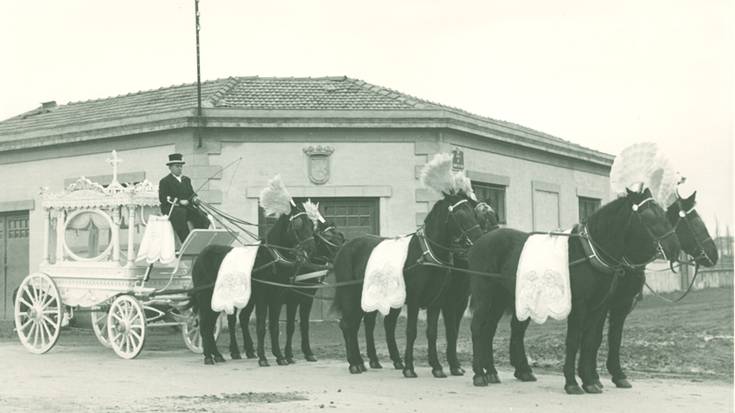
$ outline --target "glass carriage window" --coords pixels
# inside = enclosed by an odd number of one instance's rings
[[[578,197],[579,201],[579,222],[581,223],[586,221],[589,216],[593,213],[600,207],[601,203],[600,199],[584,197]]]
[[[472,181],[472,186],[479,202],[486,202],[496,211],[500,224],[506,224],[507,222],[505,203],[506,186],[501,185],[489,184],[480,182]]]

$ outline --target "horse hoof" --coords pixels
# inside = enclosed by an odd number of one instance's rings
[[[361,374],[362,372],[358,365],[350,365],[349,368],[349,372],[352,374]]]
[[[405,368],[404,367],[403,372],[404,377],[409,378],[416,378],[418,377],[414,370],[414,369],[409,368]]]
[[[580,395],[584,394],[584,392],[581,387],[577,384],[574,384],[570,385],[565,385],[564,389],[567,394],[572,395]]]
[[[289,364],[287,360],[284,358],[278,358],[276,359],[277,365],[281,366],[285,366]]]
[[[370,368],[375,369],[382,369],[382,365],[376,360],[374,361],[372,360],[369,362]]]
[[[224,363],[225,361],[224,357],[222,355],[218,354],[214,356],[214,361],[218,363]]]
[[[367,371],[367,369],[364,363],[361,363],[357,365],[361,373]]]
[[[453,376],[462,376],[465,374],[465,370],[463,368],[459,367],[450,367],[450,374]]]
[[[401,360],[397,361],[393,361],[394,369],[399,370],[403,370],[406,368]]]
[[[242,359],[242,357],[240,353],[231,353],[231,359],[234,360],[238,360]]]
[[[317,358],[312,354],[307,354],[306,356],[305,354],[305,359],[310,362],[316,362],[317,360]]]
[[[253,359],[257,358],[256,354],[253,352],[246,352],[246,358],[249,359]]]
[[[612,380],[614,384],[615,384],[617,388],[632,388],[632,384],[625,378],[620,378],[618,379],[614,379]]]
[[[286,357],[286,360],[287,364],[295,364],[295,360],[291,357]]]
[[[488,384],[486,376],[481,374],[475,374],[473,378],[473,385],[479,387],[484,387],[488,386]]]
[[[265,359],[259,359],[258,363],[260,367],[268,367],[270,366],[269,362]]]
[[[497,374],[498,373],[489,373],[485,375],[485,376],[487,383],[492,384],[497,384],[501,383],[501,382]]]
[[[447,378],[447,377],[442,368],[435,368],[437,369],[432,369],[432,373],[433,377],[438,378]]]
[[[215,364],[214,360],[210,357],[205,357],[204,360],[204,364],[207,365],[213,365]]]
[[[604,387],[600,380],[599,379],[599,378],[597,379],[592,383],[601,389],[605,388]]]
[[[530,372],[516,372],[514,375],[517,379],[523,382],[533,382],[537,381],[537,378]]]
[[[602,390],[593,383],[594,384],[583,384],[582,389],[583,387],[584,392],[591,394],[598,394],[602,393]]]

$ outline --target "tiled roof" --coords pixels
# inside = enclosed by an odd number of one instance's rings
[[[244,110],[321,111],[433,111],[442,110],[465,116],[480,122],[487,122],[519,131],[569,147],[595,152],[575,144],[526,127],[473,114],[460,109],[442,105],[359,80],[345,77],[295,78],[255,77],[231,77],[202,83],[202,105],[206,108],[231,108]],[[19,140],[29,132],[55,129],[143,116],[148,116],[196,108],[196,84],[185,84],[100,99],[69,103],[49,108],[39,108],[0,122],[0,142]]]

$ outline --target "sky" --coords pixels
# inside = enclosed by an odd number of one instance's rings
[[[620,0],[610,1],[564,0],[511,1],[425,0],[319,1],[301,0],[200,0],[201,26],[201,67],[203,80],[240,76],[347,76],[496,119],[510,121],[613,155],[633,143],[653,141],[663,148],[697,194],[699,212],[713,234],[715,225],[733,228],[733,145],[735,49],[734,33],[735,5],[732,0]],[[38,107],[41,102],[55,100],[58,104],[122,94],[196,81],[194,0],[3,0],[0,20],[1,80],[0,120]]]

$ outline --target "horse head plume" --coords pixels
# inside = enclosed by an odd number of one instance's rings
[[[470,198],[473,194],[470,180],[465,176],[464,171],[456,172],[452,171],[452,155],[445,153],[437,153],[423,168],[421,172],[421,181],[426,187],[430,188],[438,193],[446,195],[458,194],[463,191]]]
[[[318,207],[318,203],[313,203],[310,199],[302,204],[305,212],[310,219],[314,222],[315,228],[320,222],[324,224],[325,220],[321,214]]]
[[[288,214],[290,213],[293,202],[290,195],[282,181],[280,175],[276,175],[273,179],[269,180],[268,184],[261,192],[259,198],[260,205],[262,206],[267,216],[273,215],[277,218],[284,214]]]
[[[611,168],[610,177],[611,190],[615,193],[620,194],[625,193],[626,189],[630,189],[639,192],[644,188],[648,188],[656,202],[663,206],[667,206],[676,200],[676,188],[680,178],[668,158],[656,144],[651,142],[645,142],[632,145],[624,149],[615,159]]]

